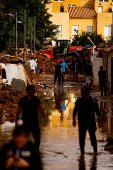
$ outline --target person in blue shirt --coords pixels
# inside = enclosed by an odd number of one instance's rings
[[[64,59],[62,59],[62,65],[61,63],[62,71],[62,88],[63,86],[64,82],[64,78],[66,71],[66,67],[68,69],[66,62],[65,63]]]

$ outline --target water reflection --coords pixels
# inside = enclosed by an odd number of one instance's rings
[[[81,154],[78,160],[79,164],[79,170],[87,170],[87,167],[88,161],[84,160],[88,158],[84,158],[87,156],[85,154]],[[92,170],[97,170],[97,156],[99,155],[95,154],[93,155],[92,155],[89,161],[89,169]],[[87,163],[87,164],[86,165],[86,163]]]
[[[44,129],[42,133],[42,137],[41,148],[43,152],[44,158],[43,158],[45,165],[45,169],[43,170],[53,170],[53,167],[57,167],[59,168],[55,168],[59,170],[66,169],[65,167],[70,170],[87,170],[87,168],[91,170],[102,169],[101,167],[103,163],[103,160],[106,160],[105,164],[105,168],[107,168],[107,164],[113,164],[111,160],[110,154],[105,152],[104,149],[106,139],[111,136],[111,135],[113,131],[113,117],[112,108],[113,108],[112,104],[111,99],[105,99],[103,100],[97,96],[100,108],[104,116],[103,126],[97,130],[98,145],[98,149],[100,153],[100,155],[90,155],[86,154],[79,157],[78,161],[75,161],[75,156],[77,159],[80,152],[79,148],[78,135],[78,127],[74,128],[72,126],[72,117],[76,99],[80,96],[80,88],[66,88],[62,90],[63,89],[56,88],[39,92],[39,97],[42,101],[44,105],[46,112],[51,112],[47,115],[49,115],[49,120],[50,120],[48,124]],[[11,135],[11,132],[14,127],[14,123],[13,117],[4,114],[3,118],[1,122],[0,137],[0,145],[5,142],[5,141],[10,139]],[[87,135],[86,144],[86,153],[88,153],[92,152],[90,144],[89,135]],[[9,124],[9,122],[5,124],[6,120],[12,121]],[[97,165],[97,160],[98,158],[98,162],[99,168]],[[44,95],[41,94],[43,93]],[[58,154],[61,153],[63,154]]]

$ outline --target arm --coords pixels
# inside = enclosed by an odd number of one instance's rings
[[[101,125],[102,120],[101,115],[102,115],[98,105],[97,99],[95,102],[95,111],[98,118],[98,123],[100,127]]]
[[[38,106],[38,110],[39,109],[41,115],[42,115],[43,118],[45,122],[46,125],[47,123],[47,121],[45,113],[41,104]]]
[[[19,104],[18,107],[16,114],[16,123],[15,121],[17,127],[18,124],[18,121],[20,113],[21,113],[22,108]]]
[[[77,99],[74,110],[73,115],[73,125],[75,128],[76,124],[76,115],[78,111],[78,99]]]

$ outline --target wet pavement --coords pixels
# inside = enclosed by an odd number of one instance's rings
[[[99,106],[102,111],[104,116],[103,123],[102,127],[97,130],[96,134],[98,142],[98,154],[93,154],[93,150],[90,143],[89,134],[87,134],[85,150],[87,152],[83,155],[81,155],[80,152],[78,140],[78,125],[74,128],[72,125],[72,116],[75,102],[77,98],[80,94],[80,89],[83,84],[66,83],[63,90],[56,87],[50,87],[39,91],[39,96],[45,97],[43,103],[45,110],[49,117],[49,121],[47,126],[42,128],[42,132],[41,145],[40,149],[42,153],[42,158],[44,166],[44,170],[101,170],[105,170],[105,169],[109,170],[113,169],[113,152],[104,151],[104,147],[106,143],[107,138],[111,137],[113,132],[113,95],[101,98],[100,93],[97,89],[92,89],[92,94],[96,96],[98,100]],[[8,122],[8,121],[0,125],[0,146],[5,142],[11,139],[11,133],[14,127],[14,123]],[[98,123],[96,127],[98,128]]]

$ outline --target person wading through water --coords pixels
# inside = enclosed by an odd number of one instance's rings
[[[46,117],[41,104],[40,99],[39,101],[38,97],[34,96],[35,92],[35,89],[33,85],[28,85],[26,89],[27,95],[24,97],[20,99],[18,106],[18,108],[16,116],[16,125],[17,127],[18,123],[19,116],[22,110],[22,115],[23,125],[28,127],[28,129],[32,132],[35,142],[35,144],[37,148],[38,149],[40,145],[40,131],[38,117],[38,108],[40,112],[40,113],[44,119],[46,125],[47,123]]]
[[[99,109],[97,101],[95,97],[90,95],[90,88],[86,86],[84,86],[81,90],[81,94],[82,94],[77,100],[75,106],[73,114],[73,125],[75,128],[76,124],[76,116],[78,111],[78,115],[79,131],[79,143],[81,151],[81,153],[84,153],[85,142],[86,132],[88,130],[90,137],[91,143],[93,147],[94,152],[96,153],[97,151],[97,142],[95,133],[96,131],[95,115],[95,111],[98,117],[98,119],[99,123],[101,120],[101,111]]]

